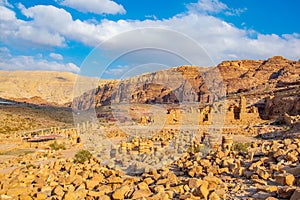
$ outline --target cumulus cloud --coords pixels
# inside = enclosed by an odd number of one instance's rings
[[[50,61],[44,59],[38,58],[36,58],[32,56],[15,56],[11,57],[0,57],[0,70],[39,70],[60,71],[68,71],[72,72],[77,73],[80,71],[79,67],[72,63],[63,64],[61,63]]]
[[[262,34],[254,30],[244,29],[240,29],[231,24],[226,22],[219,18],[208,14],[215,12],[235,12],[225,4],[218,1],[199,0],[199,2],[188,5],[189,11],[174,16],[167,19],[127,20],[120,20],[116,21],[105,19],[97,23],[78,19],[74,19],[70,13],[63,9],[52,6],[38,5],[29,8],[19,5],[19,7],[28,20],[24,20],[16,19],[15,13],[10,9],[0,5],[1,12],[0,23],[1,30],[0,41],[6,43],[9,41],[18,41],[18,44],[23,45],[23,41],[38,45],[62,47],[66,46],[67,42],[75,40],[89,46],[94,47],[103,42],[121,33],[140,28],[152,27],[173,30],[184,34],[192,38],[200,44],[206,51],[211,58],[217,63],[223,60],[232,59],[264,59],[276,55],[282,55],[291,59],[299,59],[300,51],[300,38],[299,34],[286,34],[282,35],[270,34]],[[159,41],[166,44],[169,49],[184,47],[185,45],[182,41],[176,40],[170,36],[164,37],[150,37],[147,39],[148,45]],[[125,46],[127,48],[134,47],[134,41],[139,38],[132,36],[132,38],[119,42],[112,42],[111,47],[117,50]],[[187,49],[193,54],[194,48]]]
[[[3,6],[0,6],[0,13],[1,13],[0,17],[0,21],[9,21],[16,20],[15,13],[11,10]]]
[[[101,35],[100,39],[105,40],[120,33],[138,28],[149,27],[168,28],[166,29],[174,30],[187,35],[196,40],[207,52],[215,62],[219,62],[223,60],[240,58],[259,59],[264,59],[276,55],[282,55],[291,59],[299,59],[300,43],[300,39],[299,35],[295,34],[278,35],[274,34],[261,34],[252,30],[240,29],[214,16],[202,15],[198,13],[188,13],[190,14],[175,16],[169,19],[159,20],[146,20],[142,21],[138,20],[130,21],[120,20],[115,22],[108,20],[102,21],[101,25],[95,27],[96,30],[100,30]],[[116,50],[125,46],[131,47],[138,38],[133,36],[133,38],[122,41],[114,42],[114,46]],[[172,50],[174,45],[175,45],[179,48],[186,45],[181,43],[181,41],[173,40],[171,36],[161,37],[162,40],[167,39],[166,41]],[[149,43],[154,43],[161,38],[153,38]],[[256,35],[256,37],[250,36],[248,35]],[[193,53],[193,48],[189,50]]]
[[[72,72],[77,73],[80,71],[79,67],[73,63],[66,63],[66,64],[55,62],[57,61],[51,61],[44,59],[43,59],[41,54],[39,54],[35,56],[13,56],[10,51],[7,47],[0,47],[0,70],[6,70],[10,71],[11,70],[39,70],[60,71],[68,71]]]
[[[113,1],[109,0],[64,0],[60,3],[63,5],[73,8],[77,10],[85,13],[108,14],[125,14],[126,12],[123,6]]]
[[[49,56],[54,59],[59,60],[63,60],[63,56],[60,54],[54,53],[50,53]]]
[[[14,11],[4,6],[0,6],[0,13],[1,11],[0,20],[1,33],[0,36],[0,41],[6,44],[8,44],[27,45],[56,46],[61,47],[65,46],[65,38],[55,31],[53,31],[46,27],[33,21],[26,21],[17,19]],[[44,24],[48,23],[47,21],[43,21]]]
[[[40,29],[46,30],[54,36],[57,34],[56,40],[58,44],[53,42],[55,46],[63,46],[66,38],[70,40],[74,40],[79,41],[91,46],[96,45],[101,41],[101,35],[97,26],[91,23],[82,21],[78,19],[73,21],[72,15],[64,9],[60,9],[53,6],[38,5],[28,8],[22,7],[20,6],[22,13],[27,17],[33,19],[26,23],[32,27],[37,27]]]
[[[27,41],[31,41],[29,42],[35,43],[39,45],[48,46],[56,46],[60,47],[65,46],[65,41],[64,37],[63,37],[57,33],[54,33],[46,29],[41,29],[41,28],[28,25],[23,25],[25,26],[20,26],[18,30],[15,32],[15,36],[17,39],[21,39]]]

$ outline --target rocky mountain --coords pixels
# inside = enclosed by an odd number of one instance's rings
[[[100,85],[95,89],[86,93],[80,97],[75,98],[73,102],[73,107],[80,109],[87,109],[95,105],[98,106],[113,103],[166,103],[189,102],[209,103],[215,100],[221,99],[224,95],[228,97],[242,93],[246,95],[251,94],[265,96],[277,91],[300,86],[300,61],[294,61],[286,59],[280,56],[275,56],[266,60],[245,60],[225,61],[221,63],[216,67],[206,68],[191,66],[182,66],[165,70],[133,77],[125,80],[110,82]]]

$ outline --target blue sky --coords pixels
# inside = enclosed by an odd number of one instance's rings
[[[172,0],[113,1],[109,0],[32,0],[28,1],[6,0],[0,0],[0,70],[46,70],[80,72],[92,76],[101,74],[105,78],[120,78],[130,71],[134,74],[142,72],[157,70],[157,65],[166,68],[186,64],[207,66],[217,64],[223,60],[248,59],[266,59],[275,55],[282,55],[290,59],[300,60],[300,15],[298,11],[300,4],[299,0],[271,0],[188,0],[184,1]],[[160,50],[141,50],[128,53],[124,57],[119,55],[139,47],[148,47],[153,44],[157,48],[163,48],[169,52],[159,54]],[[151,29],[138,32],[132,31],[143,28],[159,28],[167,31],[156,31]],[[202,50],[195,47],[184,45],[192,41],[200,45]],[[186,63],[186,59],[179,59],[179,53],[194,62]],[[141,70],[136,70],[136,66],[143,66]],[[129,31],[133,32],[129,34],[123,34]],[[157,41],[162,41],[160,45]]]

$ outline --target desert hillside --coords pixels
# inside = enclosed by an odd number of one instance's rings
[[[31,99],[29,98],[38,97],[49,102],[54,102],[59,104],[63,104],[72,101],[73,87],[77,75],[72,73],[66,72],[35,71],[0,71],[0,96],[4,98],[20,100]]]
[[[59,105],[69,105],[73,98],[73,91],[74,85],[79,75],[69,72],[42,71],[0,71],[0,97],[7,99],[14,100],[21,102],[36,104]],[[99,80],[89,77],[84,77],[80,76],[80,81],[84,81],[84,83],[95,82]],[[103,82],[105,83],[107,81],[100,81],[100,83]]]

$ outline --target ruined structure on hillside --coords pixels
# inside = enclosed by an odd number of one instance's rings
[[[199,124],[202,125],[209,125],[211,122],[211,110],[212,112],[211,106],[205,106],[204,108],[200,109],[200,120]]]
[[[152,124],[150,123],[153,122],[152,118],[149,116],[142,116],[141,119],[141,123],[140,121],[141,125],[147,126],[146,125]]]
[[[260,119],[258,108],[254,106],[247,107],[247,102],[245,97],[244,96],[240,96],[240,102],[237,104],[231,104],[227,106],[226,105],[224,116],[222,116],[222,109],[221,107],[225,105],[221,103],[215,103],[212,105],[208,105],[203,108],[200,108],[200,117],[199,124],[202,125],[209,125],[213,123],[220,122],[218,121],[222,120],[216,117],[221,117],[225,118],[225,124],[247,124],[252,122],[255,123]],[[214,113],[219,113],[219,115],[218,115]]]
[[[53,143],[53,140],[55,140],[57,144],[63,144],[69,146],[79,146],[81,145],[81,141],[78,130],[75,128],[50,127],[49,129],[44,129],[33,131],[18,131],[14,132],[11,134],[0,134],[0,143],[14,143],[18,144],[18,147],[29,148],[33,148],[50,149],[49,145]]]
[[[300,115],[300,100],[299,91],[296,91],[295,93],[272,96],[266,97],[266,103],[264,113],[266,119],[276,119],[281,116],[282,116],[286,113],[291,116],[293,116]]]
[[[233,137],[231,136],[223,136],[222,139],[222,149],[225,150],[232,150],[233,141]]]
[[[166,124],[171,125],[176,125],[180,124],[181,116],[181,110],[172,108],[173,109],[168,109],[166,119]]]
[[[239,106],[233,105],[231,105],[226,113],[226,124],[235,124],[238,122],[243,124],[245,123],[256,122],[258,118],[259,119],[260,119],[259,115],[258,108],[254,106],[249,107],[249,109],[247,106],[246,99],[244,96],[240,96],[240,99]]]

